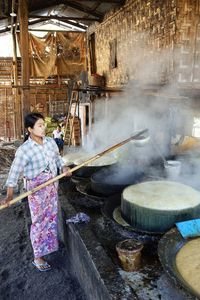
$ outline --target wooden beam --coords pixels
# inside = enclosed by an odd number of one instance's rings
[[[19,13],[20,33],[20,42],[21,62],[21,85],[23,86],[27,86],[29,87],[30,81],[30,71],[29,50],[29,45],[28,24],[28,5],[27,0],[19,0]],[[22,103],[23,107],[22,109],[23,113],[23,117],[28,113],[30,112],[30,101],[29,88],[24,88],[22,88]]]
[[[78,21],[88,21],[90,22],[95,21],[99,21],[99,18],[95,17],[97,18],[93,18],[79,17],[73,17],[57,16],[52,16],[54,15],[47,16],[33,15],[29,15],[29,19],[32,18],[34,19],[39,18],[41,20],[49,20],[53,19],[61,21],[71,21],[69,20]]]
[[[67,22],[63,21],[61,22],[65,22],[63,23],[67,24],[78,27],[79,28],[85,30],[87,30],[87,26],[81,25],[81,24],[68,21]],[[29,25],[33,25],[44,22],[44,21],[39,19],[37,20],[31,21],[30,20]],[[44,31],[48,31],[50,30],[46,30]],[[31,29],[30,30],[31,32]]]
[[[88,27],[80,24],[78,23],[76,23],[68,21],[61,21],[67,25],[69,25],[77,27],[86,31]],[[57,26],[59,26],[58,23]]]
[[[81,25],[81,24],[68,21],[67,22],[63,21],[64,22],[67,24],[67,23],[74,26],[79,27],[81,29],[86,30],[87,28],[87,26]],[[29,20],[28,25],[34,25],[42,22],[45,20],[39,19],[37,20],[30,21]],[[10,26],[8,26],[4,29],[0,30],[0,34],[2,33],[9,32],[10,30]],[[13,27],[20,25],[18,24],[14,24]],[[50,19],[54,19],[56,18],[52,18]],[[43,31],[47,31],[49,30],[45,30]],[[31,28],[30,31],[32,30]]]
[[[63,33],[61,32],[74,33],[79,33],[84,31],[74,30],[58,30],[60,29],[56,30],[52,30],[40,29],[30,29],[27,31],[32,32],[59,32]]]

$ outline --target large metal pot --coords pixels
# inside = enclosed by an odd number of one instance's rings
[[[87,165],[82,167],[73,173],[79,177],[88,178],[93,174],[98,171],[103,170],[111,166],[113,166],[117,164],[117,159],[112,157],[102,157],[104,158],[100,158],[91,163]],[[89,158],[87,156],[86,158],[75,160],[74,163],[75,166],[80,164]]]
[[[134,167],[129,167],[131,168],[125,167],[120,167],[114,166],[97,172],[91,176],[91,189],[95,192],[99,193],[105,196],[109,196],[113,194],[121,192],[123,189],[129,185],[137,183],[141,181],[144,176],[144,172],[140,170],[134,170]]]
[[[97,172],[109,166],[84,166],[82,167],[78,170],[73,173],[75,176],[84,178],[88,178],[93,174],[96,172]]]

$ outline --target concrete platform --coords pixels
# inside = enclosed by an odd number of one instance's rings
[[[74,185],[63,181],[60,186],[60,218],[61,222],[60,227],[61,238],[66,247],[70,271],[78,280],[87,298],[91,300],[107,300],[114,299],[127,300],[131,299],[146,300],[169,300],[173,299],[180,300],[193,300],[196,298],[188,294],[183,288],[174,285],[164,272],[158,259],[157,255],[153,255],[150,247],[145,247],[143,255],[143,262],[141,270],[134,272],[126,272],[121,269],[115,249],[116,242],[127,238],[113,231],[108,220],[102,217],[99,207],[86,207],[84,203],[88,201],[84,196],[77,192]],[[79,212],[83,212],[90,216],[90,222],[86,224],[66,224],[66,220]]]
[[[125,284],[112,261],[106,253],[104,249],[91,230],[88,224],[66,224],[65,220],[76,214],[77,212],[69,203],[65,195],[60,195],[61,210],[60,211],[60,220],[63,221],[60,227],[61,237],[62,241],[66,246],[70,271],[78,280],[85,293],[87,299],[92,300],[127,299],[137,299],[133,295],[129,286]]]

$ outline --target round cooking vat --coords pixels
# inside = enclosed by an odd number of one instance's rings
[[[163,180],[161,181],[149,181],[130,186],[124,189],[121,198],[121,209],[123,218],[132,226],[140,230],[156,232],[165,232],[171,228],[177,222],[193,219],[198,217],[200,212],[200,192],[189,186],[176,182]]]
[[[89,177],[96,172],[114,165],[117,164],[117,159],[112,157],[102,157],[82,167],[76,171],[75,170],[75,175],[79,177],[87,178]],[[74,161],[74,165],[77,166],[79,165],[90,158],[91,157],[84,157],[86,158],[79,159]]]
[[[121,192],[124,188],[130,185],[140,182],[144,176],[144,172],[136,170],[135,171],[133,167],[131,168],[120,167],[114,166],[116,167],[110,167],[106,169],[97,172],[91,176],[91,189],[95,192],[101,194],[105,196],[109,196],[113,194]]]

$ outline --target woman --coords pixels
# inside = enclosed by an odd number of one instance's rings
[[[9,201],[13,199],[13,188],[16,186],[20,173],[23,173],[27,183],[27,190],[31,190],[41,184],[56,176],[58,168],[68,176],[72,175],[65,166],[59,153],[59,150],[54,140],[49,137],[45,137],[45,128],[44,119],[42,115],[38,113],[30,113],[25,118],[25,128],[27,128],[28,132],[27,140],[18,148],[6,182],[7,190],[7,195],[6,202],[9,203]],[[32,223],[30,231],[30,236],[34,254],[33,264],[39,271],[46,271],[51,269],[51,266],[42,257],[58,249],[57,217],[58,187],[58,183],[55,182],[28,196],[28,200],[31,216]]]

